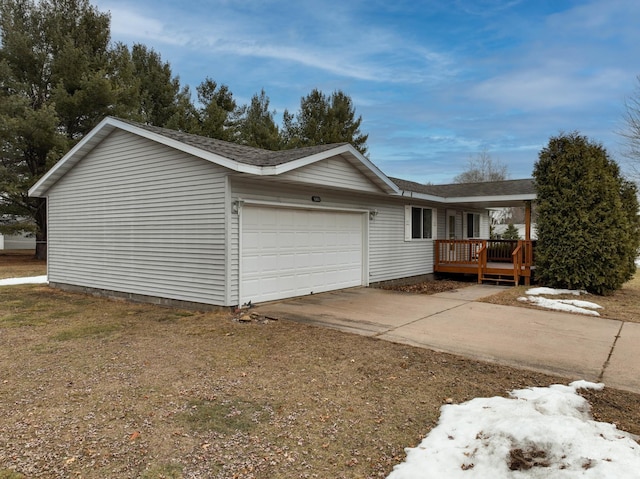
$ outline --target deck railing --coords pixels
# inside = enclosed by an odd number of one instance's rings
[[[488,262],[512,262],[512,255],[518,245],[518,240],[487,240],[487,251]]]
[[[467,240],[435,240],[435,271],[473,273],[478,272],[479,280],[483,277],[489,263],[495,263],[512,264],[516,281],[523,276],[530,277],[534,261],[535,241],[517,240],[491,240],[469,239]]]
[[[436,258],[436,264],[474,264],[478,263],[478,254],[481,248],[486,247],[486,240],[436,240],[435,244],[436,250],[435,254]]]

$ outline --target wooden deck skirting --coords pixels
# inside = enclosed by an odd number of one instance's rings
[[[468,240],[435,240],[435,261],[434,272],[442,273],[477,274],[479,284],[485,281],[506,282],[518,285],[522,277],[526,286],[530,284],[532,271],[534,267],[534,252],[535,242],[530,240],[489,240],[472,239]]]

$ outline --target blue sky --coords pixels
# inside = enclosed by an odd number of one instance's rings
[[[624,128],[624,100],[634,93],[640,72],[640,2],[634,0],[565,1],[561,0],[298,0],[292,1],[248,0],[194,0],[187,2],[163,0],[93,0],[99,10],[112,12],[112,41],[143,43],[159,52],[182,82],[193,89],[207,77],[229,86],[239,104],[248,103],[252,95],[264,88],[279,119],[284,110],[297,111],[301,97],[316,87],[328,94],[339,89],[352,97],[357,113],[363,117],[362,131],[369,134],[369,158],[388,175],[420,182],[447,183],[466,168],[469,160],[484,151],[507,166],[511,178],[530,177],[539,152],[555,134],[576,130],[601,143],[622,163],[623,142],[618,132]]]

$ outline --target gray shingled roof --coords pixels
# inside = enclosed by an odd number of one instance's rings
[[[426,185],[410,181],[394,178],[390,178],[399,188],[406,191],[410,191],[437,196],[445,198],[454,197],[479,197],[504,196],[530,194],[535,194],[533,179],[522,179],[475,183],[467,183],[436,185]]]
[[[262,149],[238,144],[164,128],[148,125],[126,120],[120,120],[154,133],[244,164],[261,167],[277,166],[283,164],[342,146],[347,143],[339,143],[276,151]],[[427,185],[396,178],[390,178],[400,189],[442,197],[472,197],[495,196],[531,194],[535,192],[532,179],[509,180],[494,182],[436,185]]]
[[[262,167],[276,166],[329,150],[345,144],[339,143],[306,147],[286,150],[274,151],[247,146],[164,128],[142,124],[126,120],[120,120],[132,125],[163,136],[220,156],[245,164]]]

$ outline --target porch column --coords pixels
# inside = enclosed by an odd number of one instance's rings
[[[531,201],[525,201],[525,240],[530,242],[531,238],[531,205],[532,205]]]
[[[526,269],[530,272],[525,278],[525,285],[528,286],[530,285],[531,277],[530,277],[533,255],[532,245],[530,241],[531,239],[531,215],[532,201],[525,201],[525,234],[526,254],[525,258],[526,265]]]

